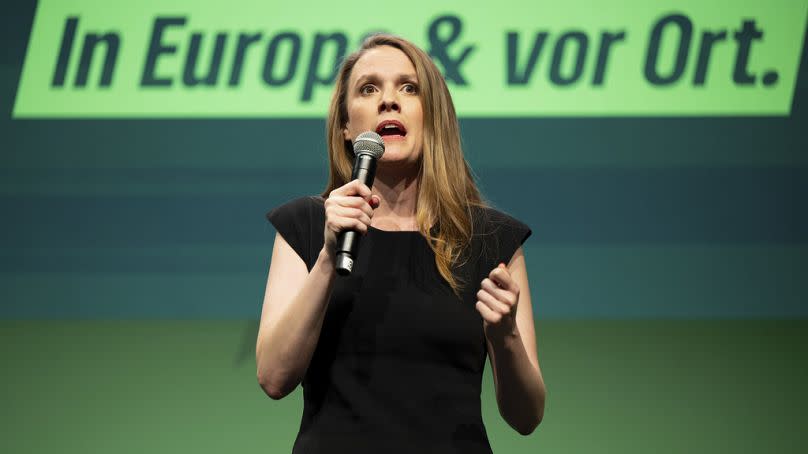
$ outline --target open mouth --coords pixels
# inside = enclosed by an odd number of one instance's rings
[[[406,129],[403,124],[395,120],[387,120],[380,122],[376,129],[376,133],[385,138],[403,138],[407,133]]]

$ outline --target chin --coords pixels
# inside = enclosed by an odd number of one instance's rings
[[[403,162],[408,160],[406,156],[394,155],[388,155],[386,151],[382,158],[377,162],[386,164],[391,163],[398,163]]]
[[[385,151],[379,161],[382,162],[399,161],[407,159],[410,154],[409,152],[401,149],[400,147],[394,145],[392,146],[386,146]]]

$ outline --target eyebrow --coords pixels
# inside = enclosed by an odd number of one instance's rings
[[[360,85],[366,82],[378,82],[381,78],[378,73],[371,73],[369,74],[364,74],[358,78],[355,85]],[[397,79],[397,83],[408,82],[417,82],[416,74],[412,73],[403,73],[398,75]]]

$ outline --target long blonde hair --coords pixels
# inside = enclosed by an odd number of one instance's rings
[[[401,50],[413,63],[419,83],[419,94],[423,110],[423,131],[424,137],[419,170],[416,218],[419,231],[427,240],[434,253],[437,269],[457,296],[464,285],[460,278],[454,275],[453,268],[460,264],[461,256],[470,243],[473,232],[472,223],[472,208],[485,206],[462,151],[458,122],[451,96],[440,72],[426,53],[408,41],[396,36],[385,34],[376,34],[366,38],[359,50],[346,57],[337,75],[327,122],[327,141],[330,167],[328,184],[322,195],[327,198],[331,191],[349,182],[352,174],[353,151],[351,142],[344,139],[343,130],[348,120],[347,95],[350,75],[356,63],[367,50],[381,46],[388,46]]]

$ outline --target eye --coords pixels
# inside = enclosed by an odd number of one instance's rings
[[[418,92],[418,88],[416,84],[412,83],[406,83],[402,88],[405,93],[413,94],[417,94]]]
[[[359,93],[365,95],[370,94],[374,92],[375,90],[375,86],[371,84],[366,84],[361,87],[360,88]]]

